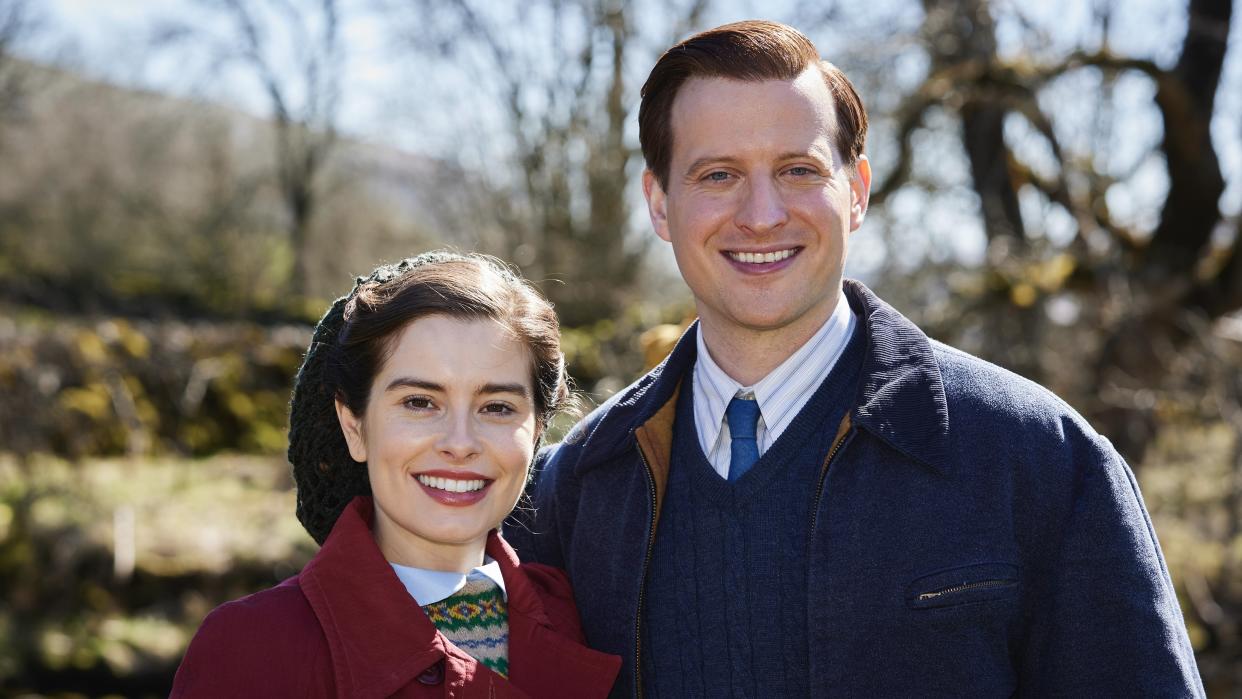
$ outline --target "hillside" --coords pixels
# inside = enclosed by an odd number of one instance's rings
[[[286,213],[276,190],[271,123],[225,106],[106,84],[58,69],[28,64],[30,90],[17,111],[0,123],[0,282],[10,300],[39,303],[41,293],[52,306],[108,306],[108,300],[137,297],[196,298],[223,312],[278,306],[289,273],[290,251],[283,234]],[[376,263],[442,244],[470,245],[472,241],[451,229],[453,191],[444,183],[461,181],[445,164],[395,149],[341,137],[316,185],[319,204],[309,239],[309,286],[314,296],[329,297],[343,291],[351,277]]]

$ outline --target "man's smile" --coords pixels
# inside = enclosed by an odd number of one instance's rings
[[[729,251],[725,251],[725,254],[734,261],[748,264],[769,264],[787,259],[798,253],[802,249],[799,247],[793,247],[775,251],[759,252]]]

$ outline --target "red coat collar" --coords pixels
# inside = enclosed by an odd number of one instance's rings
[[[504,683],[500,678],[483,679],[492,672],[443,638],[402,584],[373,541],[371,530],[374,514],[372,498],[358,497],[343,511],[322,548],[299,575],[300,586],[317,617],[328,642],[339,695],[355,697],[389,697],[437,662],[445,661],[450,676],[459,672],[468,687],[475,676],[486,684]],[[553,629],[537,587],[522,570],[514,550],[494,531],[490,532],[485,552],[498,562],[508,590],[511,683],[532,692],[569,686],[584,696],[607,696],[617,665],[616,657],[593,651]]]

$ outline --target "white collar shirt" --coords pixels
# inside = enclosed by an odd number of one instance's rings
[[[472,569],[469,573],[462,573],[431,570],[406,566],[390,562],[390,564],[409,593],[420,606],[436,603],[448,598],[466,585],[469,580],[482,576],[490,579],[498,585],[507,602],[507,594],[504,580],[498,563],[487,556],[483,565]]]
[[[753,394],[760,410],[756,436],[760,456],[778,439],[833,369],[856,329],[857,320],[844,295],[840,293],[837,305],[829,318],[811,338],[769,374],[752,386],[743,386],[726,374],[711,357],[701,331],[696,334],[697,355],[692,382],[695,424],[700,446],[716,472],[723,478],[728,478],[731,439],[725,415],[728,404],[737,395]]]

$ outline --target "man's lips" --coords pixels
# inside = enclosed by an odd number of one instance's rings
[[[749,264],[770,264],[782,261],[796,255],[802,248],[794,247],[772,249],[764,251],[742,251],[727,250],[723,253],[734,261]]]
[[[778,271],[790,266],[803,249],[800,245],[791,247],[773,248],[758,250],[726,250],[721,253],[735,269],[747,274],[764,274]]]

